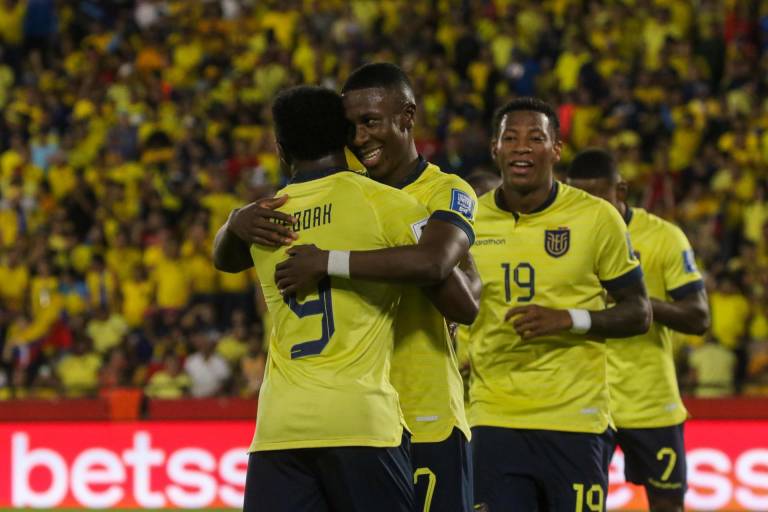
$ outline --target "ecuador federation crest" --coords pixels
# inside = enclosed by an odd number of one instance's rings
[[[551,256],[556,258],[565,255],[569,249],[570,243],[570,229],[566,227],[558,227],[560,228],[549,230],[551,229],[545,230],[545,251]]]

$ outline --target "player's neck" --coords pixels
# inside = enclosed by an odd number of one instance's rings
[[[414,171],[420,160],[419,155],[414,142],[412,142],[407,152],[405,153],[393,172],[384,177],[382,181],[384,184],[395,187],[404,182]]]
[[[555,184],[554,179],[547,185],[528,192],[522,192],[502,185],[500,189],[503,202],[503,208],[509,211],[526,214],[538,210],[548,199]]]
[[[292,166],[294,174],[299,175],[306,174],[310,174],[334,168],[343,169],[348,167],[345,155],[342,153],[335,153],[313,160],[298,160],[294,161]]]

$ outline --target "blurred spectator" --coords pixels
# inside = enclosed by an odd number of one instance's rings
[[[194,332],[192,336],[192,342],[196,351],[187,357],[184,366],[185,371],[190,379],[190,392],[193,397],[210,397],[224,392],[231,374],[230,368],[225,360],[215,352],[215,340],[205,332]]]
[[[145,387],[145,393],[149,398],[158,399],[174,399],[181,398],[186,395],[189,390],[191,381],[189,376],[183,372],[177,355],[173,353],[168,353],[164,359],[163,368],[152,375]]]
[[[261,337],[253,334],[249,343],[247,352],[240,362],[240,395],[246,397],[257,397],[260,389],[263,382],[266,362],[266,355],[262,349]]]
[[[101,306],[96,311],[96,315],[86,324],[86,334],[93,340],[94,348],[99,354],[104,355],[109,351],[120,344],[129,327],[124,318],[118,313],[114,312],[110,312],[106,306]]]
[[[733,352],[719,344],[715,338],[710,335],[704,345],[693,349],[689,362],[691,370],[690,382],[693,386],[693,394],[698,397],[718,397],[732,395],[734,391],[734,379],[736,367],[736,357]]]
[[[79,336],[74,342],[70,353],[63,356],[56,368],[56,372],[61,384],[62,390],[65,397],[74,398],[95,395],[99,384],[99,369],[101,365],[101,358],[91,350],[91,340],[84,336]]]

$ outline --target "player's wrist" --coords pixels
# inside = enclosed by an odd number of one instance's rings
[[[569,329],[570,332],[576,334],[585,334],[590,330],[592,323],[591,315],[589,311],[584,309],[577,309],[575,308],[567,310],[571,320],[571,325]]]
[[[326,271],[327,275],[335,277],[350,278],[349,262],[350,260],[350,251],[338,251],[332,250],[328,252]]]

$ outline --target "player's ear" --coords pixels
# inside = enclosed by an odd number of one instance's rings
[[[616,193],[617,199],[621,202],[626,202],[628,194],[628,182],[621,180],[616,184]]]
[[[276,145],[281,167],[286,171],[290,171],[291,167],[291,160],[286,151],[284,147],[279,141],[280,140],[275,139],[275,143]]]
[[[498,139],[495,138],[491,140],[490,150],[491,156],[493,161],[495,161],[497,156],[498,151],[497,150],[497,145]]]
[[[408,102],[403,108],[401,112],[401,130],[412,130],[414,126],[415,122],[416,105],[412,102]]]
[[[555,158],[555,162],[559,162],[561,158],[561,154],[563,146],[563,144],[562,140],[558,139],[557,138],[555,142],[553,145],[553,150]]]

